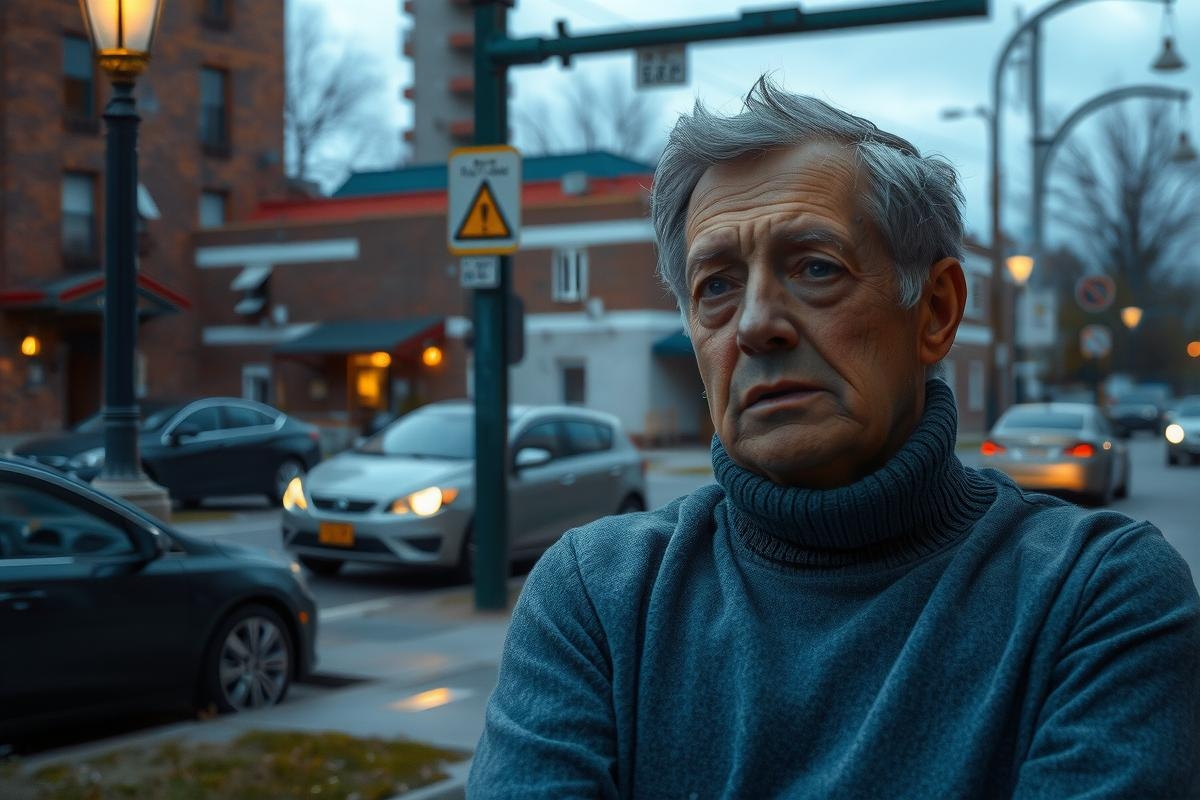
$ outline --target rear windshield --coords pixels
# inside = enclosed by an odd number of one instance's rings
[[[378,455],[444,459],[469,459],[474,457],[474,416],[470,414],[428,413],[413,413],[398,420],[370,438],[356,449],[360,453]]]
[[[999,427],[1006,430],[1021,429],[1028,429],[1079,430],[1084,427],[1085,417],[1083,413],[1039,410],[1028,409],[1010,412],[1001,419]]]

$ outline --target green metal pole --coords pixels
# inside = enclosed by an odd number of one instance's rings
[[[508,549],[508,428],[507,299],[510,289],[511,256],[499,256],[500,282],[496,289],[476,289],[474,296],[474,374],[476,459],[475,464],[476,508],[473,534],[476,542],[475,575],[475,606],[477,610],[502,610],[507,607]],[[507,36],[507,4],[502,0],[475,0],[475,141],[476,145],[506,144],[508,136],[507,92],[507,65],[491,58],[489,44]]]

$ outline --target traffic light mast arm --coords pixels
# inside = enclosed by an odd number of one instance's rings
[[[919,0],[921,1],[808,13],[797,7],[748,12],[733,20],[648,28],[580,36],[561,35],[553,38],[531,37],[518,39],[494,38],[483,44],[492,63],[510,65],[539,63],[551,58],[568,58],[577,54],[608,52],[643,47],[805,32],[813,32],[879,25],[940,20],[950,18],[988,15],[988,0]]]

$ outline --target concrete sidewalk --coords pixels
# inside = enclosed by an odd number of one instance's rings
[[[33,771],[49,765],[83,761],[119,748],[149,746],[172,740],[187,742],[228,742],[251,730],[334,731],[365,737],[401,738],[467,752],[473,751],[482,732],[484,707],[495,685],[500,656],[509,621],[509,612],[480,613],[473,609],[473,589],[467,585],[399,599],[386,607],[375,606],[359,615],[340,615],[320,624],[318,676],[358,679],[346,688],[332,690],[299,684],[284,704],[264,710],[177,723],[143,732],[53,751],[26,759],[22,768]],[[447,766],[449,779],[402,795],[405,800],[463,798],[470,760]],[[510,580],[510,609],[523,585],[524,576]]]

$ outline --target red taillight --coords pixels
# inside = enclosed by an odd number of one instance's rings
[[[1096,451],[1093,445],[1086,443],[1079,443],[1065,449],[1064,451],[1067,456],[1079,458],[1089,458],[1094,456]]]
[[[983,456],[994,456],[1006,452],[1006,448],[1003,446],[991,440],[985,440],[981,446],[980,451]]]

